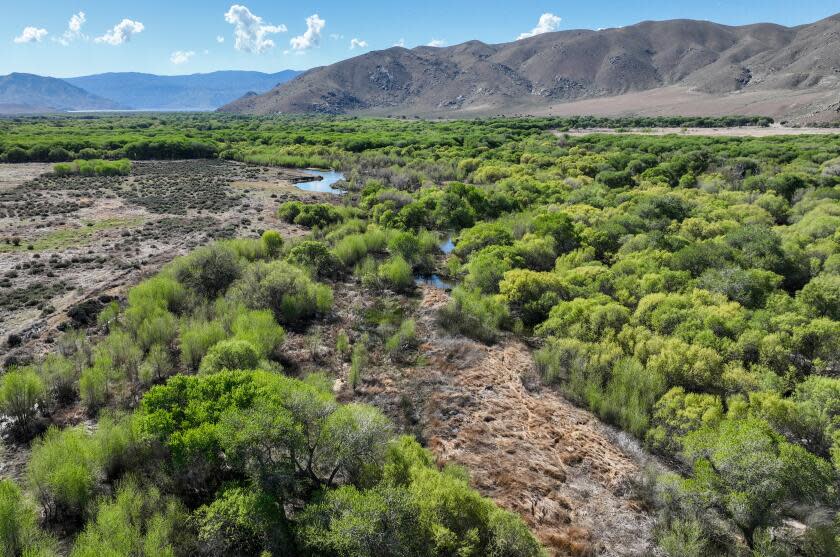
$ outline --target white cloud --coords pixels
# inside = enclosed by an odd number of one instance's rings
[[[444,40],[440,39],[432,39],[427,45],[427,46],[434,47],[442,47],[446,45],[448,43]]]
[[[183,64],[187,62],[196,55],[194,51],[180,51],[180,50],[172,53],[170,57],[170,62],[175,65]]]
[[[37,42],[41,42],[48,33],[47,29],[32,27],[34,26],[26,26],[23,30],[20,36],[14,38],[14,42],[19,44]]]
[[[319,45],[321,32],[326,24],[325,20],[321,19],[318,14],[314,14],[306,18],[307,29],[303,35],[293,37],[290,41],[290,45],[294,50],[303,51]]]
[[[95,38],[95,42],[100,43],[105,43],[113,46],[117,46],[130,41],[133,35],[140,33],[145,29],[144,25],[140,22],[125,18],[102,36]]]
[[[400,38],[393,46],[398,47],[402,47],[404,48],[406,43],[404,38]]]
[[[220,35],[216,37],[216,42],[220,44],[221,44],[225,42],[225,37]]]
[[[516,39],[519,40],[550,32],[557,31],[562,20],[561,18],[551,13],[545,13],[540,16],[537,26],[528,32],[521,33]]]
[[[367,48],[368,44],[365,40],[358,39],[356,38],[352,38],[350,44],[350,50],[354,50],[356,48]]]
[[[61,37],[53,39],[64,46],[68,46],[69,44],[77,39],[83,39],[87,40],[87,37],[81,33],[82,27],[86,21],[86,16],[84,12],[80,11],[70,17],[67,28]]]
[[[240,51],[262,53],[274,47],[275,43],[267,35],[287,32],[286,25],[273,25],[264,23],[262,17],[253,14],[245,5],[233,4],[225,15],[225,21],[234,26],[235,48]]]
[[[344,39],[344,35],[337,33],[332,33],[328,36],[333,40],[339,40]]]

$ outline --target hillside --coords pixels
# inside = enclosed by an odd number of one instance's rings
[[[250,92],[262,93],[297,76],[302,72],[291,70],[286,70],[270,74],[248,71],[221,71],[203,74],[168,76],[129,72],[100,74],[64,79],[69,83],[133,109],[200,110],[213,110]]]
[[[640,23],[632,26],[598,31],[574,30],[549,33],[510,43],[489,45],[476,40],[446,48],[418,47],[410,50],[398,47],[372,52],[310,71],[290,83],[280,85],[263,95],[245,97],[220,109],[225,112],[263,114],[283,112],[358,113],[389,115],[453,116],[511,114],[556,114],[581,113],[617,115],[626,113],[708,115],[740,113],[809,120],[832,120],[840,118],[837,88],[840,77],[840,14],[812,24],[790,28],[769,23],[735,27],[705,21],[679,20]],[[657,90],[656,103],[639,93]]]
[[[104,110],[122,108],[118,103],[91,93],[60,79],[20,73],[13,73],[5,76],[0,76],[0,113],[42,112],[76,110]]]

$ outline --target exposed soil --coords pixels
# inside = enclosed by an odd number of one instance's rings
[[[540,384],[530,349],[518,340],[508,339],[492,347],[444,333],[435,322],[436,310],[449,299],[445,291],[425,286],[419,289],[421,297],[415,314],[422,343],[416,365],[401,368],[381,359],[369,370],[355,395],[343,380],[336,385],[345,400],[358,398],[379,406],[408,432],[418,435],[443,463],[456,463],[468,468],[473,486],[504,507],[521,515],[553,555],[600,555],[623,556],[649,555],[652,551],[652,519],[634,497],[633,478],[641,478],[645,455],[621,448],[615,433],[591,414],[572,405],[553,390]]]
[[[0,165],[0,349],[0,361],[24,361],[52,342],[55,331],[69,321],[68,312],[83,320],[107,301],[175,257],[216,238],[257,236],[265,229],[277,229],[287,238],[307,233],[304,229],[281,222],[274,216],[277,205],[286,200],[325,201],[334,196],[301,191],[292,185],[310,178],[305,172],[212,160],[135,162],[130,177],[52,177],[50,164]]]

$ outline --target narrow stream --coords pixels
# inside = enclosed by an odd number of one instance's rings
[[[457,285],[453,282],[449,281],[437,274],[416,274],[414,278],[415,283],[417,286],[426,285],[443,290],[450,291]],[[453,251],[455,246],[451,234],[439,245],[440,250],[447,255]]]

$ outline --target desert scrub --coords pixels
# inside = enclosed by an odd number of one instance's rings
[[[106,231],[116,229],[126,230],[135,228],[143,224],[145,220],[142,216],[133,218],[112,218],[95,221],[87,220],[82,221],[80,226],[64,228],[50,232],[39,237],[28,239],[19,245],[4,243],[0,244],[0,253],[10,251],[41,251],[65,249],[72,247],[82,247],[91,243],[99,233]]]

